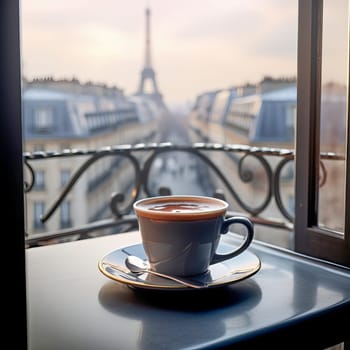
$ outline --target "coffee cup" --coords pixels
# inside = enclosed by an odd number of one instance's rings
[[[210,265],[230,259],[240,254],[247,249],[253,240],[254,232],[253,223],[248,218],[241,216],[226,217],[227,210],[229,205],[226,201],[212,197],[185,195],[171,195],[169,196],[149,197],[136,201],[133,205],[134,210],[137,217],[143,246],[150,265],[151,270],[162,273],[181,276],[188,276],[201,274],[207,272]],[[221,235],[227,233],[231,224],[242,224],[246,229],[246,234],[241,244],[228,253],[220,254],[217,251]]]

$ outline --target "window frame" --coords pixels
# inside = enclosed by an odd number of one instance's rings
[[[6,281],[13,288],[5,288],[5,300],[12,300],[14,289],[16,293],[16,302],[11,305],[11,315],[16,315],[16,321],[17,337],[10,336],[11,332],[6,332],[8,339],[14,348],[22,348],[27,345],[26,285],[24,204],[23,181],[22,117],[20,27],[20,1],[2,0],[0,4],[0,48],[2,53],[0,57],[0,74],[2,78],[0,82],[0,106],[2,113],[0,120],[1,143],[2,149],[6,151],[6,156],[2,157],[3,167],[6,171],[1,172],[4,198],[10,199],[6,204],[1,213],[4,223],[11,222],[11,234],[7,234],[3,238],[7,247],[11,247],[15,263],[11,265],[11,269],[4,269]],[[321,33],[320,16],[322,9],[322,0],[299,0],[298,69],[298,88],[297,135],[296,150],[298,154],[296,161],[296,250],[311,255],[333,259],[338,253],[341,260],[349,264],[348,255],[350,243],[350,180],[350,162],[346,163],[346,185],[345,239],[341,240],[323,231],[315,228],[315,204],[316,194],[315,179],[319,177],[312,157],[320,150],[315,147],[315,139],[319,138],[319,133],[310,133],[317,122],[314,117],[319,115],[320,89],[320,71],[321,63],[317,54],[321,46],[320,33]],[[347,154],[350,154],[350,135],[348,122],[347,133]],[[328,255],[323,253],[329,248],[328,243],[336,245]],[[317,38],[317,45],[312,45],[312,38],[315,34]],[[312,65],[317,62],[316,67]]]
[[[296,155],[295,166],[296,170],[295,191],[295,250],[301,253],[323,259],[343,265],[350,266],[350,217],[350,164],[346,161],[345,204],[345,212],[344,237],[336,232],[318,227],[318,187],[320,154],[320,125],[322,46],[323,0],[299,0],[298,31],[297,114],[296,137],[295,143],[296,147]],[[349,107],[347,113],[347,156],[350,152],[349,137]]]
[[[10,249],[13,263],[10,269],[3,269],[3,278],[9,288],[3,288],[4,300],[14,300],[6,314],[8,320],[15,315],[16,319],[16,337],[13,336],[13,322],[6,322],[3,341],[10,343],[13,348],[27,349],[27,314],[25,240],[24,197],[23,186],[24,181],[23,174],[22,115],[21,71],[20,28],[20,2],[11,0],[1,0],[0,5],[0,100],[1,117],[0,122],[0,145],[4,153],[1,159],[2,165],[1,177],[3,198],[6,198],[6,203],[1,210],[2,222],[10,224],[10,231],[2,237],[5,249]]]

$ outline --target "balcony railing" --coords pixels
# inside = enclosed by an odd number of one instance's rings
[[[293,164],[295,153],[292,149],[272,148],[233,144],[196,143],[189,145],[180,145],[170,143],[130,144],[104,147],[100,149],[86,150],[71,149],[60,152],[42,152],[24,153],[24,161],[30,175],[25,184],[25,190],[27,197],[34,188],[35,180],[35,161],[57,158],[67,158],[84,157],[84,161],[75,172],[41,219],[43,223],[48,221],[81,178],[96,162],[106,157],[113,157],[126,160],[133,170],[133,177],[128,176],[129,183],[120,187],[132,189],[124,193],[111,191],[109,201],[110,217],[74,227],[49,232],[33,234],[26,232],[26,242],[29,247],[69,238],[80,239],[88,238],[90,234],[97,235],[107,229],[113,233],[131,230],[137,228],[137,221],[132,209],[133,202],[141,197],[177,193],[186,176],[183,171],[183,166],[190,168],[196,182],[203,190],[203,194],[215,196],[226,200],[232,205],[228,215],[243,214],[250,217],[255,224],[292,231],[294,218],[293,208],[288,207],[283,196],[283,189],[286,184],[292,197],[294,187]],[[164,186],[159,180],[165,170],[159,164],[169,159],[175,154],[178,156],[175,171],[180,172],[169,184]],[[321,176],[319,185],[322,186],[327,180],[327,172],[323,160],[344,160],[343,156],[332,153],[321,153]],[[251,197],[257,197],[251,202],[244,186],[252,186]],[[112,164],[119,166],[122,173],[125,162],[113,162]],[[190,186],[182,190],[193,194]],[[253,165],[248,166],[249,160],[253,160]],[[180,162],[185,159],[185,165]],[[269,209],[273,206],[274,210]]]

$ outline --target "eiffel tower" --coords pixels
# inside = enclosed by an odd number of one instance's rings
[[[150,28],[150,18],[151,12],[149,8],[146,8],[145,12],[146,20],[146,32],[145,55],[145,62],[144,67],[141,73],[141,78],[137,95],[142,95],[147,96],[151,98],[159,104],[164,105],[161,93],[159,92],[156,80],[156,75],[151,63],[151,59]],[[153,88],[153,92],[146,92],[145,86],[147,82],[150,82]]]

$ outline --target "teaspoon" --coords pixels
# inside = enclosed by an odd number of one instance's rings
[[[125,265],[129,268],[130,271],[134,273],[145,273],[145,272],[175,281],[176,282],[192,288],[200,288],[207,287],[208,285],[204,283],[192,281],[190,281],[177,277],[170,275],[168,275],[151,270],[148,262],[143,260],[140,258],[136,256],[128,256],[125,261]]]

